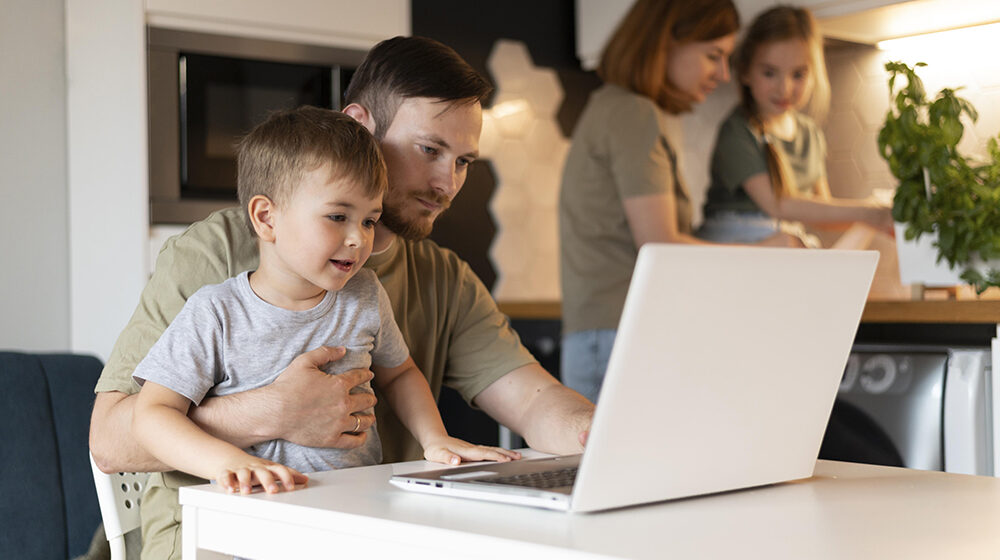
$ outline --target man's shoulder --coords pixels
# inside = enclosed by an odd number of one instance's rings
[[[217,211],[200,221],[194,223],[181,233],[168,239],[161,250],[160,257],[166,259],[163,264],[169,266],[178,265],[183,269],[189,266],[203,267],[207,263],[214,263],[210,268],[217,269],[216,274],[209,275],[220,281],[246,270],[256,268],[258,256],[256,239],[250,232],[246,225],[241,208],[233,207]]]
[[[241,207],[231,207],[213,212],[207,217],[190,225],[187,229],[173,238],[178,241],[196,241],[204,243],[216,243],[223,242],[229,244],[243,243],[254,240],[246,226]]]
[[[393,303],[421,295],[437,294],[436,299],[442,301],[451,299],[474,283],[476,278],[470,266],[453,251],[443,247],[428,239],[416,241],[396,238],[392,247],[385,253],[372,256],[365,267],[374,271],[390,299]]]
[[[452,250],[441,246],[431,239],[424,239],[419,241],[403,240],[404,246],[408,259],[414,263],[420,269],[438,274],[459,275],[471,270],[468,264],[456,253]]]
[[[194,317],[217,316],[215,317],[231,316],[234,309],[246,309],[248,304],[246,291],[241,288],[241,282],[246,282],[243,275],[229,278],[217,283],[206,284],[198,288],[184,303],[181,314]]]

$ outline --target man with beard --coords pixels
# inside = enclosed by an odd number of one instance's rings
[[[425,238],[464,182],[468,166],[477,156],[482,120],[482,104],[492,87],[453,50],[431,39],[398,37],[375,45],[355,74],[347,91],[345,112],[366,126],[378,140],[388,168],[389,188],[383,202],[383,215],[375,230],[373,252],[365,266],[374,270],[389,296],[397,322],[414,359],[437,397],[442,383],[454,388],[468,401],[523,436],[532,448],[555,453],[579,452],[594,409],[588,401],[553,378],[527,353],[486,289],[463,260]],[[161,471],[167,468],[137,444],[130,430],[136,390],[131,373],[189,297],[204,285],[218,283],[258,266],[257,246],[244,224],[240,207],[215,213],[166,243],[134,314],[117,341],[98,383],[89,444],[97,464],[105,471]],[[318,367],[344,356],[344,349],[321,347],[299,356],[271,385],[243,393],[206,399],[189,414],[206,432],[242,448],[277,438],[312,447],[356,448],[364,443],[375,416],[361,412],[375,405],[385,462],[420,459],[422,449],[387,407],[368,392],[351,393],[351,389],[370,380],[372,373],[362,369],[330,377]],[[144,558],[180,557],[181,537],[177,487],[204,481],[175,472],[153,474],[142,506]]]

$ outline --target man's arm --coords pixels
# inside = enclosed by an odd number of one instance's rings
[[[367,370],[355,370],[336,376],[327,374],[318,367],[344,356],[343,348],[322,347],[301,355],[270,385],[242,393],[205,399],[201,406],[191,408],[190,416],[206,433],[241,448],[272,439],[285,439],[301,445],[316,447],[353,448],[363,445],[367,438],[367,433],[353,434],[357,417],[361,422],[361,431],[365,430],[374,423],[374,416],[361,412],[374,406],[376,399],[371,393],[350,394],[351,389],[370,380],[373,374]],[[90,447],[99,468],[105,472],[144,472],[170,470],[168,466],[157,460],[138,443],[131,431],[132,419],[136,396],[113,391],[98,393],[91,421]]]
[[[479,407],[496,420],[522,436],[531,448],[548,453],[565,454],[582,452],[583,444],[593,416],[594,405],[578,393],[560,383],[538,364],[534,363],[520,367],[508,373],[487,387],[474,398],[474,404]]]
[[[91,419],[89,442],[90,449],[96,464],[104,473],[123,472],[154,472],[170,470],[168,466],[157,460],[131,437],[132,414],[137,396],[115,391],[97,393]]]

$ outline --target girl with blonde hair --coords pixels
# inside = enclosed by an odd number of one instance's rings
[[[771,236],[777,231],[793,232],[808,246],[819,246],[816,237],[806,234],[802,224],[862,222],[888,232],[892,223],[889,207],[873,199],[838,199],[831,196],[825,167],[826,143],[819,125],[829,106],[830,91],[822,48],[822,37],[810,12],[802,7],[777,6],[760,14],[749,27],[734,56],[734,74],[739,86],[741,102],[721,125],[711,161],[711,184],[704,209],[705,220],[697,233],[700,238],[717,242],[752,243]]]

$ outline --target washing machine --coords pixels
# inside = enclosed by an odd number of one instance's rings
[[[821,458],[901,466],[911,468],[993,476],[993,416],[991,376],[991,354],[989,348],[952,348],[927,346],[871,345],[856,344],[848,360],[821,453]]]

